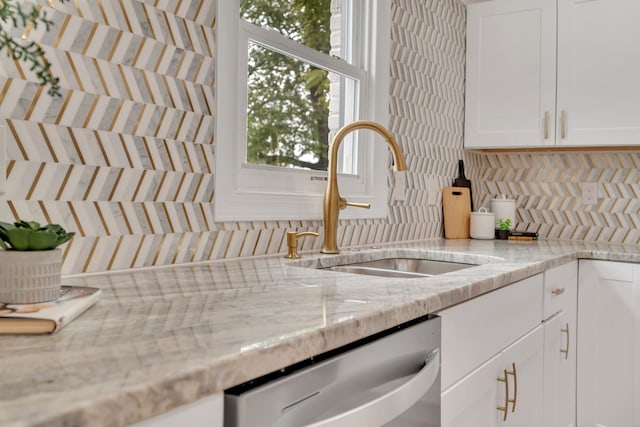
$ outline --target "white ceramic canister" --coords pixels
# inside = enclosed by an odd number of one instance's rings
[[[516,217],[515,219],[516,208],[515,199],[509,199],[504,195],[500,198],[495,198],[490,201],[491,206],[491,210],[495,215],[495,229],[499,228],[499,223],[500,219],[505,219],[507,218],[511,220],[511,229],[514,229]]]
[[[472,212],[470,218],[470,237],[474,239],[493,239],[495,235],[495,214],[492,212],[488,212],[485,207],[481,207],[477,212]]]

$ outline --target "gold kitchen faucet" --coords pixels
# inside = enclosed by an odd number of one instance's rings
[[[348,206],[364,208],[370,208],[370,204],[366,203],[357,203],[349,202],[339,195],[337,180],[337,162],[339,147],[346,135],[353,131],[361,129],[367,129],[375,131],[383,137],[393,155],[394,161],[394,168],[397,172],[406,170],[406,163],[397,142],[388,130],[381,125],[372,121],[367,121],[363,120],[354,122],[346,125],[339,130],[334,137],[329,149],[328,181],[324,196],[323,207],[324,240],[321,252],[328,254],[336,254],[340,252],[337,246],[337,232],[339,215],[339,211]]]

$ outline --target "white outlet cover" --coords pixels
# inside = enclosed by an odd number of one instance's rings
[[[581,187],[582,195],[582,205],[593,205],[597,204],[598,200],[598,183],[582,183],[582,189]]]
[[[428,193],[427,206],[435,206],[438,204],[438,200],[440,192],[440,188],[437,177],[428,177]]]
[[[392,201],[397,202],[406,201],[407,177],[407,171],[396,171],[395,174],[395,185],[392,191]]]

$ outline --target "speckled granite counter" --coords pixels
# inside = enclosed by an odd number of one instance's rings
[[[556,241],[523,242],[513,241],[435,240],[321,256],[306,254],[302,260],[290,261],[279,258],[254,258],[116,273],[66,277],[63,284],[100,287],[104,292],[103,301],[54,336],[0,336],[0,426],[123,426],[157,414],[420,316],[466,300],[576,258],[640,262],[640,247]],[[475,267],[430,278],[394,279],[333,272],[309,268],[353,261],[414,254],[433,259],[482,264]]]

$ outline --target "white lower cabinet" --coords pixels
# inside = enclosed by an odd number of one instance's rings
[[[578,268],[577,262],[573,261],[567,264],[547,270],[545,274],[544,307],[544,399],[543,411],[544,421],[541,425],[545,427],[576,427],[576,373],[577,347],[576,343]]]
[[[616,262],[586,260],[580,262],[580,282],[578,321],[578,426],[583,427],[640,427],[640,265]]]
[[[205,397],[195,402],[177,407],[165,413],[142,421],[131,425],[131,427],[173,427],[178,426],[201,427],[223,427],[224,396],[222,392],[217,394]]]
[[[576,339],[578,276],[578,262],[572,261],[482,296],[438,312],[442,319],[442,427],[486,427],[499,426],[536,427],[576,427]]]
[[[442,395],[442,427],[489,427],[507,425],[507,426],[538,427],[542,425],[542,387],[543,359],[541,350],[543,345],[543,327],[539,326],[446,390]]]
[[[488,427],[502,425],[529,427],[540,427],[542,422],[543,356],[544,333],[542,323],[543,275],[539,274],[444,310],[438,313],[442,318],[442,427]]]
[[[576,359],[573,332],[575,336],[575,329],[569,321],[567,313],[561,312],[544,322],[544,421],[541,425],[548,427],[575,427],[576,411]]]

